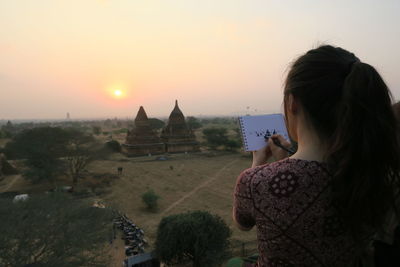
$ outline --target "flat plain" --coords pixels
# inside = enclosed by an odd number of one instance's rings
[[[148,252],[153,249],[158,225],[161,219],[165,216],[181,213],[193,210],[204,210],[222,217],[232,231],[231,244],[240,252],[242,242],[250,243],[245,249],[255,250],[256,233],[254,229],[248,232],[242,232],[235,227],[232,220],[232,208],[233,192],[236,180],[241,171],[249,167],[251,163],[251,159],[240,153],[216,152],[198,152],[200,153],[176,154],[167,155],[162,158],[157,156],[129,158],[117,153],[105,160],[98,160],[91,163],[88,167],[89,174],[94,173],[110,174],[110,178],[94,178],[89,176],[79,181],[79,188],[90,187],[94,180],[106,179],[108,183],[99,190],[94,190],[93,198],[124,213],[136,224],[144,230],[146,238],[149,242]],[[6,177],[0,184],[0,191],[17,191],[21,193],[44,190],[47,185],[32,185],[19,175]],[[160,198],[158,202],[158,209],[152,212],[148,211],[141,199],[141,195],[151,188]],[[124,257],[124,252],[122,240],[117,240],[111,245],[110,250],[114,262],[113,266],[120,266],[121,261]],[[118,166],[123,168],[122,175],[116,176]],[[66,177],[58,183],[69,183]]]

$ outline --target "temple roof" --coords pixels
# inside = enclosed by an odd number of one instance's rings
[[[178,101],[176,99],[175,104],[175,106],[170,115],[169,117],[170,121],[171,119],[175,121],[178,120],[182,122],[183,124],[185,120],[184,117],[184,116],[178,105]]]
[[[147,115],[143,107],[144,106],[140,106],[140,108],[135,119],[135,121],[147,121],[148,119]]]
[[[125,144],[128,145],[141,145],[156,144],[160,143],[159,137],[157,135],[152,129],[146,113],[143,107],[144,106],[140,106],[139,110],[135,119],[134,127],[128,131]]]

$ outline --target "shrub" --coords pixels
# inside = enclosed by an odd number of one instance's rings
[[[149,190],[142,194],[142,200],[145,204],[147,209],[150,210],[154,211],[157,208],[158,204],[158,199],[160,198],[154,191],[150,189],[151,190]]]
[[[228,151],[234,151],[239,148],[241,147],[241,142],[237,140],[231,139],[230,139],[226,141],[225,146]]]
[[[210,148],[215,149],[219,146],[225,145],[228,140],[227,133],[227,129],[222,127],[214,127],[210,128],[207,128],[203,130],[203,134],[206,140],[208,145]]]
[[[119,142],[115,140],[111,140],[111,141],[106,142],[106,145],[105,143],[106,148],[112,151],[113,152],[121,152],[121,146]]]

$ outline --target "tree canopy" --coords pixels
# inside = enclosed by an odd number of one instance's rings
[[[222,127],[213,127],[211,128],[207,128],[203,130],[203,134],[209,146],[214,149],[219,146],[224,145],[225,145],[228,140],[227,133],[227,129]]]
[[[5,146],[4,151],[6,155],[9,159],[24,159],[28,168],[23,175],[35,182],[39,182],[45,180],[53,181],[61,173],[65,171],[65,158],[67,161],[67,169],[69,174],[72,178],[75,184],[78,177],[87,164],[94,153],[94,138],[91,136],[77,129],[71,128],[49,127],[39,127],[31,129],[27,129],[15,135],[11,141]]]
[[[165,122],[159,119],[155,118],[151,118],[147,119],[149,120],[150,127],[154,130],[158,130],[163,128],[165,126]]]
[[[229,254],[229,239],[231,232],[229,228],[226,224],[219,216],[211,214],[205,211],[193,211],[191,212],[164,217],[161,221],[158,227],[157,236],[155,245],[156,249],[156,253],[160,260],[168,264],[177,264],[184,263],[188,261],[192,261],[194,267],[207,266],[216,266],[222,263]]]
[[[116,140],[111,140],[105,143],[105,148],[110,151],[113,152],[121,152],[122,148],[121,149],[121,144]]]
[[[211,128],[206,128],[202,130],[205,140],[206,138],[206,144],[212,149],[216,149],[221,146],[230,151],[234,151],[237,149],[241,147],[241,140],[240,135],[236,134],[233,136],[228,137],[228,129],[224,127],[209,127]]]
[[[68,133],[61,128],[51,127],[40,127],[36,128],[25,130],[15,135],[11,141],[7,143],[4,149],[6,156],[10,159],[26,159],[26,163],[29,168],[24,175],[33,181],[36,182],[46,179],[54,179],[55,175],[61,170],[62,162],[59,158],[65,154],[65,150],[68,143]]]
[[[192,130],[198,129],[202,127],[202,125],[200,121],[200,120],[195,117],[191,116],[189,116],[186,118],[186,122],[189,127],[189,128],[194,129]]]
[[[0,266],[104,266],[108,266],[108,262],[104,252],[105,245],[111,234],[111,228],[112,214],[110,210],[91,207],[89,202],[73,199],[61,193],[51,193],[45,195],[31,196],[26,200],[13,203],[11,199],[0,199],[0,226],[2,230],[0,237]]]

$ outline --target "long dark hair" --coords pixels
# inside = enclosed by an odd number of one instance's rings
[[[325,160],[328,164],[328,168],[332,176],[333,203],[338,209],[348,227],[355,238],[359,239],[361,231],[366,229],[377,230],[381,227],[389,210],[394,207],[395,197],[399,183],[400,164],[398,140],[396,134],[397,124],[391,105],[391,94],[382,78],[372,66],[362,62],[353,54],[339,47],[327,46],[322,46],[309,51],[294,62],[288,74],[285,85],[285,100],[290,93],[301,103],[307,117],[318,134],[327,146]]]

